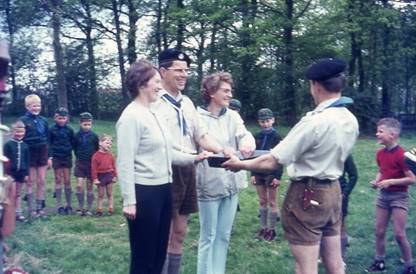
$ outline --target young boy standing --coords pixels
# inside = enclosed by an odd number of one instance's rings
[[[278,189],[283,171],[283,167],[280,165],[275,171],[268,173],[260,173],[252,172],[251,183],[255,185],[259,200],[260,229],[257,236],[266,240],[267,241],[272,241],[276,238],[276,233],[275,229],[276,223],[279,218],[279,213],[277,199]],[[258,123],[262,130],[255,135],[256,145],[256,149],[261,150],[269,150],[276,146],[281,141],[281,137],[273,127],[275,120],[273,116],[273,112],[267,108],[263,108],[258,111],[257,117]]]
[[[76,133],[74,143],[74,151],[76,156],[76,160],[74,174],[77,179],[77,195],[79,206],[76,212],[82,216],[92,216],[91,208],[94,199],[93,188],[91,177],[91,161],[92,155],[99,149],[99,140],[97,135],[92,130],[92,126],[93,118],[91,114],[86,112],[80,114],[80,130]],[[87,184],[87,210],[84,209],[84,185]]]
[[[68,124],[68,110],[63,107],[59,107],[55,112],[54,116],[55,124],[49,129],[49,145],[50,143],[49,155],[54,172],[55,178],[55,188],[56,206],[58,214],[63,215],[68,214],[72,214],[72,207],[71,203],[72,197],[72,192],[70,176],[70,171],[72,167],[72,153],[74,138],[74,131]],[[64,190],[66,202],[66,206],[63,208],[62,201],[62,185],[64,185]]]
[[[27,182],[29,173],[29,149],[27,144],[22,141],[25,135],[25,126],[22,121],[18,121],[12,124],[12,139],[5,143],[4,148],[4,154],[9,160],[6,164],[6,173],[10,175],[13,179],[16,184],[15,202],[13,201],[15,205],[16,215],[16,221],[25,221],[25,219],[21,205],[21,192],[23,185]],[[28,200],[28,210],[30,214],[32,211],[32,204],[30,200]],[[32,188],[27,195],[33,199]]]
[[[112,215],[113,211],[113,199],[112,184],[116,182],[117,174],[114,156],[113,156],[111,152],[112,140],[111,136],[104,134],[100,137],[99,150],[92,156],[91,169],[92,176],[93,182],[98,188],[98,196],[97,205],[96,216],[101,217],[103,214],[103,205],[104,195],[106,191],[107,196],[109,209],[108,210],[109,215]]]
[[[42,216],[45,214],[43,209],[45,208],[45,178],[48,165],[48,122],[44,117],[40,115],[41,109],[41,100],[39,96],[35,94],[32,94],[25,97],[25,104],[27,111],[20,119],[25,125],[26,134],[23,140],[29,147],[29,163],[30,167],[29,171],[28,190],[28,194],[27,199],[30,204],[34,198],[31,196],[33,183],[35,182],[37,186],[36,205],[36,212],[32,212],[32,216]]]
[[[401,127],[398,120],[391,118],[384,118],[378,122],[376,135],[378,142],[385,147],[376,153],[376,158],[379,170],[374,181],[370,182],[373,187],[380,190],[376,203],[376,221],[375,225],[376,245],[376,253],[373,264],[365,271],[370,272],[381,272],[385,270],[385,234],[391,216],[393,222],[393,227],[395,238],[401,251],[405,266],[403,273],[416,273],[413,264],[411,247],[407,238],[405,230],[409,207],[409,203],[408,186],[414,183],[415,177],[406,164],[404,156],[405,151],[397,143],[400,133]]]

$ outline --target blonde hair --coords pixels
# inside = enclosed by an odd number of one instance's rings
[[[100,142],[101,142],[108,139],[108,140],[112,141],[112,136],[111,136],[107,134],[104,134],[100,135],[100,139],[99,137]]]
[[[383,118],[378,121],[377,126],[384,126],[390,130],[392,132],[398,136],[400,135],[401,131],[401,124],[397,119],[393,118]]]
[[[40,97],[38,95],[34,94],[30,94],[25,97],[25,106],[27,107],[32,104],[35,103],[40,103],[41,101]]]

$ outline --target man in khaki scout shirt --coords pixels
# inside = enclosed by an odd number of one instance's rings
[[[316,105],[315,109],[304,116],[287,135],[269,154],[248,161],[240,161],[235,157],[224,163],[224,167],[234,170],[244,169],[258,171],[276,169],[278,165],[286,165],[291,182],[282,207],[282,221],[285,237],[289,242],[292,253],[295,259],[295,274],[315,274],[319,272],[317,264],[321,246],[321,254],[327,273],[345,273],[340,250],[341,194],[338,178],[342,175],[344,162],[350,153],[358,135],[358,122],[352,113],[344,106],[353,102],[348,97],[341,97],[341,90],[346,83],[344,72],[347,63],[338,59],[329,58],[319,60],[308,68],[306,75],[310,84],[310,91]]]

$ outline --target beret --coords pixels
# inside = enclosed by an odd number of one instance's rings
[[[324,58],[326,59],[322,59],[318,60],[314,63],[309,66],[306,72],[306,78],[310,80],[321,81],[323,81],[331,78],[336,76],[341,73],[346,69],[346,62],[340,59],[334,58]]]
[[[159,65],[166,62],[173,61],[186,61],[188,66],[191,64],[191,60],[189,56],[185,53],[177,49],[165,49],[159,53],[158,59]]]
[[[84,121],[93,120],[93,117],[91,113],[87,112],[84,112],[80,114],[80,121]]]
[[[60,116],[68,116],[68,110],[64,107],[59,107],[55,110],[55,114],[58,114]]]
[[[258,109],[257,115],[257,119],[260,120],[265,120],[273,118],[273,112],[268,108],[263,108],[259,110]]]
[[[229,103],[229,107],[230,109],[239,111],[242,107],[242,105],[240,101],[236,99],[231,99]]]

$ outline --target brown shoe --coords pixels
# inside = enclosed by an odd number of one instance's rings
[[[270,242],[276,239],[276,231],[273,229],[268,229],[265,234],[264,236],[264,240],[268,241],[269,242]]]

